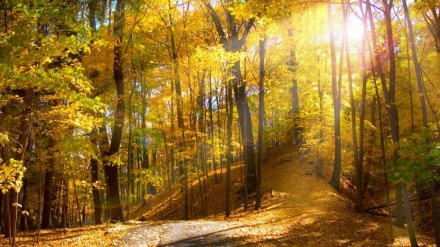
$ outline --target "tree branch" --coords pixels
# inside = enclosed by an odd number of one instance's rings
[[[210,15],[213,21],[219,36],[220,36],[220,41],[226,50],[227,46],[227,41],[226,34],[223,29],[220,19],[217,13],[213,8],[209,2],[204,2],[205,5],[208,9]]]

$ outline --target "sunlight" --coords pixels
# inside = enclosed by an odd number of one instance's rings
[[[356,17],[349,17],[347,25],[347,31],[348,39],[352,44],[353,42],[357,43],[361,41],[363,37],[363,23]]]

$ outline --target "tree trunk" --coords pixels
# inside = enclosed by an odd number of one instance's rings
[[[62,227],[65,228],[69,227],[68,212],[69,198],[69,194],[68,185],[64,179],[63,178],[60,184],[60,189],[62,197],[62,199],[61,197],[62,202],[61,223]]]
[[[433,180],[431,182],[431,197],[432,215],[434,224],[435,236],[436,242],[436,246],[440,246],[440,229],[439,216],[437,202],[437,184],[436,186],[437,181]]]
[[[329,25],[330,46],[331,50],[331,60],[332,90],[334,110],[334,143],[335,147],[334,162],[334,166],[332,175],[330,183],[337,191],[340,191],[341,161],[341,143],[340,120],[340,112],[341,100],[340,96],[341,92],[341,87],[338,85],[336,77],[336,56],[335,39],[333,17],[332,4],[330,0],[329,0],[327,4],[328,11]]]
[[[0,193],[0,234],[5,234],[4,230],[5,230],[4,222],[6,221],[6,213],[3,209],[3,205],[4,199],[3,193]]]
[[[48,156],[49,156],[48,160],[46,164],[47,165],[45,175],[44,193],[43,200],[43,206],[42,219],[41,228],[44,229],[53,228],[52,215],[52,207],[54,188],[54,177],[55,159],[53,156],[53,154],[56,142],[54,139],[49,137],[48,152]]]
[[[376,98],[378,107],[377,106],[378,111],[379,129],[380,136],[381,154],[381,163],[383,166],[386,162],[386,154],[384,138],[383,124],[382,115],[382,105],[380,100],[378,87],[377,84],[376,79],[374,76],[374,69],[373,70],[373,74],[375,93]],[[386,170],[384,169],[385,190],[388,215],[390,231],[390,242],[393,243],[394,241],[394,233],[393,222],[392,218],[390,201],[389,186]],[[369,48],[370,58],[372,65],[371,63],[371,68],[374,68],[373,63],[372,54],[371,48]],[[371,12],[368,13],[371,14]]]
[[[411,244],[411,247],[418,247],[417,241],[416,239],[414,225],[412,217],[410,204],[409,201],[409,197],[407,188],[406,184],[402,184],[402,189],[405,205],[405,210],[407,225],[409,236]]]
[[[299,149],[302,143],[301,135],[300,130],[300,125],[301,119],[299,115],[299,111],[300,107],[299,104],[298,81],[296,77],[296,75],[293,76],[292,83],[291,91],[293,122],[293,136],[296,148]],[[290,54],[288,63],[289,69],[292,73],[296,73],[296,58],[295,51],[292,47],[290,50]],[[288,29],[288,34],[289,38],[292,38],[293,34],[293,30],[292,29]]]
[[[265,46],[266,40],[264,39],[259,41],[260,52],[259,57],[260,55],[260,65],[259,88],[259,106],[258,129],[258,143],[257,166],[257,178],[256,185],[257,183],[256,193],[257,193],[255,209],[257,210],[260,209],[262,201],[262,173],[261,175],[262,169],[263,158],[264,132],[264,119],[265,109],[264,98],[265,91],[264,93],[265,70]]]
[[[227,151],[226,156],[227,156],[226,163],[226,181],[225,202],[225,217],[229,217],[231,213],[231,201],[230,197],[231,191],[231,161],[230,157],[232,153],[232,128],[233,114],[233,110],[232,89],[231,80],[228,80],[226,87],[227,90],[226,95],[226,101],[227,123],[227,144],[226,142],[227,147]]]
[[[431,16],[427,13],[424,14],[423,17],[428,28],[432,36],[434,41],[434,45],[437,53],[440,53],[440,8],[438,11],[436,8],[435,1],[432,1],[431,4],[430,8]]]
[[[127,160],[127,202],[126,200],[127,206],[127,220],[130,220],[130,211],[132,196],[133,195],[132,190],[132,173],[134,166],[134,162],[133,160],[134,156],[133,143],[132,145],[133,140],[132,112],[132,99],[136,86],[136,81],[134,81],[130,91],[130,95],[128,99],[128,112],[129,120],[128,118],[129,130],[128,142],[127,153],[128,153]],[[147,143],[143,143],[143,147],[145,147],[144,159],[148,160],[148,156],[146,154],[146,147]],[[145,100],[145,96],[142,92],[143,104]],[[143,108],[143,115],[145,115],[145,111]],[[144,133],[143,138],[147,137]],[[142,119],[144,124],[145,120],[146,119]],[[142,89],[142,83],[141,86]]]
[[[359,213],[363,212],[363,202],[362,198],[363,184],[362,180],[363,178],[363,165],[361,161],[362,159],[359,155],[356,120],[356,108],[354,100],[353,91],[353,81],[351,67],[350,52],[348,39],[347,32],[348,12],[349,8],[342,2],[343,20],[343,37],[344,41],[342,42],[346,46],[342,48],[345,49],[346,57],[347,72],[348,82],[349,96],[351,119],[351,124],[353,152],[353,162],[355,170],[355,185],[356,189],[355,210]]]
[[[114,46],[114,61],[113,68],[114,79],[118,96],[116,110],[114,114],[114,123],[109,150],[105,154],[104,170],[107,184],[110,210],[110,217],[113,222],[123,221],[122,206],[120,196],[118,174],[118,166],[107,160],[108,157],[110,157],[118,152],[122,138],[125,114],[124,84],[123,61],[123,51],[122,46],[124,22],[124,12],[125,4],[124,0],[117,0],[114,18],[114,34],[116,38]]]
[[[394,43],[392,27],[392,20],[391,13],[393,2],[391,1],[389,5],[386,0],[381,0],[384,7],[384,13],[386,25],[387,35],[387,42],[389,58],[389,85],[387,85],[387,81],[381,77],[382,87],[385,98],[385,102],[388,107],[386,107],[388,113],[388,117],[390,124],[392,139],[394,146],[394,157],[391,158],[396,162],[398,155],[397,151],[399,147],[399,135],[398,112],[395,97],[396,75],[396,65],[394,49]],[[403,227],[404,220],[403,199],[401,194],[402,188],[400,184],[395,184],[396,200],[396,216],[396,226]],[[380,59],[379,54],[376,54],[376,62]]]
[[[101,194],[100,188],[101,186],[99,178],[99,172],[98,159],[94,157],[90,158],[91,173],[92,191],[94,207],[94,221],[96,225],[102,224],[102,218],[103,200]],[[92,32],[96,32],[96,21],[97,1],[93,0],[88,2],[89,13],[88,17],[90,25]],[[105,144],[107,150],[108,142],[108,138],[106,137],[107,140],[98,142],[100,133],[98,130],[94,129],[91,134],[90,140],[94,148],[100,146],[100,154],[103,158],[103,153],[104,147],[101,146],[101,143]]]
[[[24,99],[24,109],[22,113],[21,112],[20,125],[18,131],[19,134],[16,140],[16,150],[13,158],[17,161],[24,161],[24,155],[30,133],[31,124],[30,123],[30,115],[32,106],[33,96],[33,92],[29,90],[25,92]],[[5,237],[12,239],[11,246],[15,246],[16,228],[18,208],[18,191],[14,188],[10,188],[8,194],[8,198],[9,197],[7,206],[8,208],[8,214],[6,217],[7,221],[5,225],[6,226],[5,233]]]
[[[246,85],[243,81],[242,75],[240,69],[240,61],[235,62],[231,72],[232,72],[234,76],[233,83],[234,94],[238,113],[243,145],[247,174],[246,172],[247,190],[250,192],[255,192],[256,186],[256,167],[253,135],[252,126],[251,115],[246,94]]]
[[[425,89],[423,83],[422,73],[420,65],[418,61],[417,52],[415,45],[415,39],[413,30],[413,26],[409,15],[409,11],[407,5],[406,0],[402,0],[402,4],[404,9],[405,17],[408,26],[409,40],[411,45],[412,57],[415,69],[417,82],[419,96],[421,105],[423,121],[423,127],[427,130],[429,129],[427,113],[427,109],[425,99],[426,94]],[[433,207],[432,212],[435,234],[437,247],[440,245],[440,223],[438,218],[437,209],[436,203],[432,203]],[[431,184],[431,190],[435,192],[436,189],[435,184],[435,180]],[[437,14],[433,16],[437,19],[437,23],[440,24]],[[428,145],[430,141],[429,138],[425,139]],[[438,50],[438,44],[436,41],[437,48]],[[433,199],[435,201],[435,195]],[[437,31],[440,33],[440,30]]]
[[[29,179],[25,178],[23,180],[23,186],[22,190],[23,192],[21,206],[22,204],[22,210],[24,210],[28,211],[28,204],[27,206],[28,194],[27,190],[28,184],[28,180]],[[27,214],[21,214],[20,219],[20,229],[21,231],[25,231],[28,230],[27,220],[28,218]],[[1,206],[1,202],[0,204]]]
[[[245,163],[247,170],[246,177],[247,189],[244,191],[255,192],[256,186],[256,167],[254,145],[251,116],[246,94],[246,84],[243,79],[241,71],[240,61],[236,61],[229,71],[234,77],[232,84],[238,113],[241,132],[244,151]],[[235,52],[240,51],[254,22],[253,17],[243,23],[239,23],[235,20],[235,16],[226,8],[226,17],[228,34],[229,38],[227,36],[217,13],[209,3],[205,3],[220,38],[220,41],[225,51],[230,52]],[[233,5],[233,1],[227,0],[227,2]],[[245,30],[240,30],[243,26]],[[240,39],[239,34],[243,34]]]
[[[100,191],[101,183],[100,185],[99,175],[99,171],[98,160],[95,158],[91,158],[91,173],[92,187],[92,191],[94,207],[94,221],[96,225],[102,224],[102,199]]]

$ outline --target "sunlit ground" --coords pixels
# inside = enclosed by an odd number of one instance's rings
[[[354,212],[352,202],[335,192],[325,180],[316,176],[311,165],[303,161],[299,162],[292,154],[291,149],[284,152],[275,154],[263,168],[263,191],[265,191],[262,209],[258,211],[252,210],[252,206],[246,211],[241,207],[235,209],[231,217],[225,220],[223,213],[211,215],[207,220],[227,221],[228,225],[225,238],[236,246],[309,246],[313,247],[338,246],[366,246],[370,247],[397,246],[411,246],[405,229],[394,228],[395,237],[395,243],[390,243],[389,225],[386,218],[365,214],[358,214]],[[141,223],[133,222],[123,224],[95,226],[62,230],[45,230],[41,232],[40,246],[156,246],[161,237],[159,229],[168,223],[163,221],[155,222],[150,221]],[[19,233],[17,240],[18,246],[37,246],[35,232]],[[434,246],[434,239],[425,236],[417,235],[419,246]],[[1,239],[0,246],[8,246],[7,239]],[[217,204],[224,205],[223,201],[218,200]],[[132,229],[136,230],[134,235]]]

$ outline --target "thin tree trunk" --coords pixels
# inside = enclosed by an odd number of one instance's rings
[[[52,206],[54,191],[54,175],[55,177],[54,171],[55,165],[54,150],[56,142],[53,138],[49,137],[49,143],[47,148],[48,150],[48,158],[45,176],[44,193],[43,209],[42,218],[41,228],[44,229],[53,228],[52,215]]]
[[[90,160],[91,172],[92,191],[94,206],[94,221],[96,225],[102,224],[102,212],[103,202],[100,191],[101,183],[100,185],[99,174],[98,159],[92,156]],[[96,32],[96,21],[97,1],[93,0],[88,2],[89,11],[89,15],[88,17],[90,25],[92,32]],[[98,130],[94,129],[91,134],[90,139],[93,147],[98,147],[99,134]],[[103,153],[102,148],[100,153],[101,157]],[[108,145],[108,140],[106,142],[102,142]]]
[[[363,164],[361,163],[362,157],[359,156],[358,142],[357,135],[356,116],[356,112],[353,93],[353,83],[351,67],[350,54],[349,44],[347,36],[347,31],[348,13],[349,7],[342,2],[343,20],[343,37],[345,41],[345,45],[346,59],[348,79],[348,83],[351,113],[352,133],[353,150],[353,154],[355,173],[355,185],[356,189],[355,210],[359,213],[363,212],[363,202],[362,198],[363,184],[362,180],[363,178]]]
[[[423,127],[427,130],[429,129],[427,113],[427,108],[425,100],[426,92],[423,83],[423,79],[421,70],[420,65],[418,61],[417,52],[415,45],[415,39],[413,30],[413,26],[410,18],[409,11],[407,5],[406,0],[402,0],[402,5],[404,9],[405,17],[407,23],[410,45],[411,43],[412,59],[414,64],[417,82],[419,96],[421,105],[423,121]],[[432,203],[433,207],[432,211],[434,226],[436,241],[437,246],[440,246],[440,223],[438,218],[437,209],[437,203]],[[435,180],[431,184],[431,190],[434,191],[432,201],[436,201],[435,184]],[[428,145],[430,141],[429,138],[426,138],[426,142]],[[410,231],[410,228],[414,228],[413,226],[409,226],[407,231]],[[411,241],[411,242],[413,246],[413,241]]]
[[[42,197],[41,199],[42,191],[41,173],[42,174],[41,164],[42,163],[38,162],[38,216],[36,226],[37,224],[37,243],[40,244],[40,239],[41,227],[42,211]]]
[[[435,232],[436,246],[440,246],[440,233],[439,228],[440,230],[439,216],[437,202],[437,184],[436,186],[437,181],[433,180],[431,182],[431,198],[432,214],[434,225]]]
[[[263,157],[264,123],[264,115],[265,111],[264,96],[265,67],[265,45],[266,41],[264,37],[264,39],[259,41],[260,53],[259,51],[260,61],[260,65],[259,88],[259,107],[258,130],[258,136],[257,171],[257,183],[256,194],[257,192],[255,209],[257,210],[260,209],[262,201],[262,190],[261,186],[262,180],[262,173],[261,175],[262,169]]]
[[[130,207],[132,194],[131,187],[131,183],[132,179],[131,179],[133,167],[133,152],[134,154],[133,148],[132,141],[133,143],[132,132],[132,105],[131,101],[136,87],[136,80],[135,80],[131,89],[130,95],[128,101],[128,114],[129,118],[128,122],[129,126],[128,147],[127,150],[128,154],[127,167],[127,220],[130,220]],[[142,145],[146,147],[146,143],[142,143],[144,144]],[[142,95],[142,98],[144,98],[144,95]]]
[[[380,135],[381,153],[381,162],[383,166],[386,162],[386,154],[384,136],[383,130],[382,109],[382,105],[380,100],[378,87],[377,84],[375,76],[374,79],[375,94],[376,96],[378,108],[379,131]],[[394,241],[394,232],[392,215],[391,210],[390,199],[389,188],[389,184],[387,174],[385,169],[384,172],[384,177],[385,185],[386,199],[389,223],[390,231],[390,240],[392,244]],[[373,61],[371,53],[371,48],[369,48],[370,58],[372,65],[373,71],[373,75],[374,77],[374,72]]]
[[[3,193],[0,193],[0,234],[5,234],[5,227],[4,223],[6,220],[6,213],[3,209],[3,204],[5,200],[4,199]]]
[[[25,92],[24,99],[24,109],[21,114],[19,130],[19,134],[16,141],[16,151],[14,155],[14,160],[24,162],[24,155],[30,133],[30,115],[32,106],[33,98],[33,93],[29,90]],[[10,188],[8,194],[8,212],[6,225],[5,236],[10,239],[11,246],[15,246],[16,238],[16,228],[18,209],[18,198],[19,188]]]
[[[28,194],[27,190],[28,184],[28,180],[29,179],[25,178],[23,180],[22,192],[23,190],[21,206],[22,204],[22,210],[24,210],[28,211],[28,204],[27,206]],[[25,214],[21,214],[20,221],[20,230],[23,231],[28,230],[27,222],[28,216]],[[1,206],[1,201],[0,204]]]
[[[388,4],[386,0],[382,0],[382,4],[384,7],[384,12],[387,34],[387,42],[389,58],[389,87],[387,84],[381,61],[380,54],[376,53],[375,58],[376,66],[374,66],[378,73],[381,81],[382,89],[385,98],[386,108],[388,115],[389,123],[390,121],[391,134],[394,147],[393,157],[391,158],[393,163],[397,158],[397,152],[399,145],[399,134],[398,115],[398,111],[395,99],[396,69],[396,66],[394,50],[394,42],[393,37],[391,11],[393,4],[392,0]],[[404,221],[403,199],[401,193],[402,189],[400,184],[395,184],[396,202],[396,226],[403,227]],[[377,42],[370,0],[367,0],[367,10],[369,17],[371,29],[373,46],[377,48]]]
[[[93,197],[94,209],[94,221],[96,225],[102,224],[102,206],[103,201],[101,195],[101,186],[99,178],[99,168],[98,159],[94,157],[91,157],[90,161],[91,171],[92,193]],[[98,144],[98,132],[97,130],[93,130],[91,134],[91,143],[96,147]]]
[[[83,220],[81,216],[81,209],[79,199],[78,197],[77,186],[75,182],[73,183],[74,189],[74,196],[76,204],[77,212],[77,216],[79,219],[79,223],[80,227],[83,226]]]
[[[61,221],[61,225],[64,227],[62,228],[66,228],[69,226],[68,215],[68,205],[69,199],[68,201],[69,195],[68,185],[64,179],[62,179],[60,185],[60,189],[62,196],[61,201],[62,199],[62,210],[61,214],[62,218]]]
[[[403,195],[405,204],[405,210],[407,225],[409,235],[411,244],[411,247],[418,247],[417,241],[416,239],[414,225],[411,212],[411,207],[409,201],[409,197],[407,188],[406,184],[402,184]]]
[[[300,107],[299,104],[298,81],[296,76],[294,76],[292,80],[291,95],[292,103],[293,125],[293,136],[295,143],[296,148],[299,149],[302,142],[300,134],[300,122],[301,120],[299,115],[299,111]],[[289,69],[292,73],[296,73],[296,56],[295,51],[293,47],[291,47],[290,50],[289,62],[288,63]],[[290,29],[288,29],[288,36],[291,38],[293,35],[293,31],[290,27]]]
[[[336,56],[335,39],[333,17],[332,4],[330,0],[328,0],[327,4],[329,23],[330,49],[331,47],[331,68],[332,86],[332,90],[334,110],[334,143],[335,147],[334,162],[334,166],[332,175],[330,183],[337,191],[340,191],[341,161],[341,145],[340,122],[340,110],[341,100],[340,96],[341,92],[341,87],[337,81],[336,74]],[[341,58],[342,61],[342,55]]]
[[[232,88],[231,81],[227,80],[226,90],[227,88],[226,97],[226,101],[227,123],[227,141],[226,146],[227,144],[226,163],[226,174],[225,209],[225,217],[229,217],[231,213],[231,201],[230,197],[231,191],[231,159],[230,159],[232,152],[232,129],[233,111]]]
[[[376,53],[374,61],[372,54],[371,47],[369,47],[370,59],[371,63],[372,73],[374,77],[374,83],[376,95],[378,106],[378,110],[380,133],[380,140],[382,153],[381,160],[383,166],[386,162],[386,156],[384,136],[383,131],[382,108],[375,76],[376,70],[381,80],[382,84],[385,83],[385,76],[382,68],[381,61],[380,57]],[[388,214],[390,230],[390,240],[392,244],[394,241],[394,235],[393,222],[392,218],[390,201],[389,190],[389,183],[386,170],[384,170],[384,174],[386,197]],[[402,212],[402,200],[400,196],[399,198],[400,193],[396,193],[396,225],[399,226],[400,224],[403,225],[403,214],[398,212]],[[377,45],[374,24],[371,9],[371,5],[369,1],[367,1],[367,8],[366,8],[369,19],[372,32],[372,41],[375,48]],[[375,67],[373,60],[376,64]]]
[[[396,65],[394,49],[394,40],[393,36],[392,23],[391,10],[394,2],[391,0],[390,1],[389,5],[386,0],[382,0],[384,8],[384,12],[386,24],[387,34],[387,40],[389,59],[389,85],[387,85],[386,81],[382,81],[382,86],[385,98],[385,101],[387,105],[388,117],[390,124],[392,138],[394,145],[394,154],[392,158],[394,163],[398,158],[399,141],[399,132],[398,111],[395,98],[396,74]],[[396,225],[403,228],[404,220],[404,211],[402,189],[403,184],[398,183],[395,184],[396,202],[397,202],[396,207]]]

